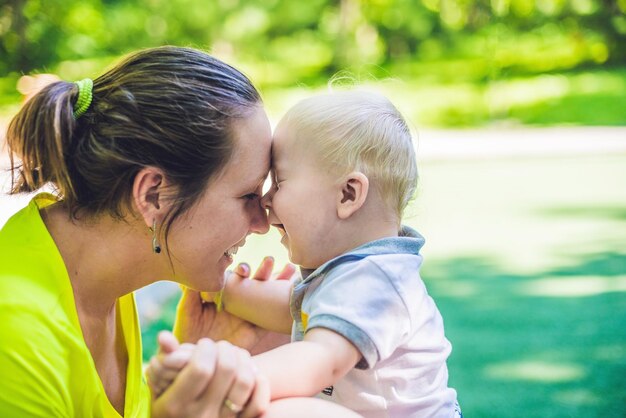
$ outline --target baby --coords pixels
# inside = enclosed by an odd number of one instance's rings
[[[301,267],[302,279],[294,283],[282,280],[267,281],[249,280],[231,274],[217,302],[226,311],[270,330],[292,334],[292,342],[254,357],[257,367],[270,381],[271,399],[295,396],[317,396],[340,404],[366,417],[461,417],[455,390],[448,387],[447,359],[452,347],[444,335],[443,320],[418,273],[423,260],[419,252],[425,241],[417,232],[401,224],[402,213],[416,190],[417,168],[410,130],[396,108],[384,97],[371,93],[349,91],[317,96],[302,101],[288,111],[276,128],[273,146],[272,187],[262,199],[271,223],[282,235],[281,243],[288,249],[290,260]],[[153,379],[166,379],[166,373],[160,372]]]

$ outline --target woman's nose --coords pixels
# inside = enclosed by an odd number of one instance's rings
[[[250,232],[260,234],[266,234],[269,230],[269,226],[268,215],[266,211],[262,205],[262,200],[253,210],[250,221]]]

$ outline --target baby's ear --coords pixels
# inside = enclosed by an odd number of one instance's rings
[[[369,180],[363,173],[356,171],[346,175],[340,185],[341,187],[337,199],[337,214],[340,219],[347,219],[362,207],[367,197],[369,188]]]

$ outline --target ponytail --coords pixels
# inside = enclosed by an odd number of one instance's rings
[[[78,95],[78,86],[74,83],[59,81],[47,86],[29,100],[25,104],[9,124],[7,135],[7,144],[9,149],[12,177],[11,194],[35,191],[50,182],[54,185],[61,197],[71,202],[75,201],[76,197],[67,162],[77,123],[73,116],[73,107]],[[19,158],[20,162],[15,161],[15,157]]]
[[[259,94],[246,76],[231,66],[203,52],[188,48],[166,46],[133,53],[102,75],[85,84],[86,80],[77,83],[57,82],[49,85],[29,100],[10,123],[7,136],[9,149],[22,163],[12,162],[12,193],[31,192],[51,182],[73,217],[106,214],[116,219],[124,219],[132,210],[132,187],[136,174],[146,166],[161,168],[176,194],[172,199],[174,203],[165,223],[166,236],[172,222],[197,202],[211,179],[219,174],[230,160],[235,150],[234,122],[249,116],[262,103]]]

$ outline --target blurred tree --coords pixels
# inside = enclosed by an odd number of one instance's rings
[[[302,2],[287,0],[218,0],[207,2],[192,0],[0,0],[0,73],[41,71],[65,61],[114,56],[139,48],[170,43],[211,49],[219,56],[257,64],[262,79],[269,83],[282,84],[326,78],[337,71],[365,66],[384,69],[394,65],[394,73],[419,74],[419,67],[426,62],[465,60],[463,72],[456,64],[441,73],[445,77],[491,78],[513,73],[530,73],[606,64],[626,64],[626,0],[313,0]]]

